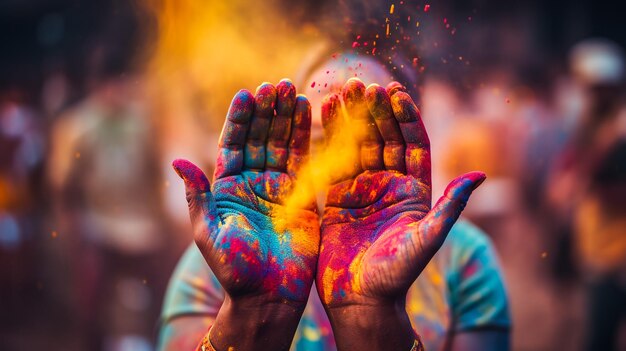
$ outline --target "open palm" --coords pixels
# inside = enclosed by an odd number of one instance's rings
[[[261,85],[254,96],[243,89],[234,98],[228,113],[219,144],[219,151],[212,190],[206,177],[199,168],[185,160],[174,160],[174,167],[185,182],[196,243],[219,281],[231,298],[252,296],[266,302],[279,302],[306,303],[315,272],[319,243],[318,219],[313,201],[308,208],[296,209],[289,222],[281,221],[280,217],[284,212],[283,204],[292,187],[298,167],[308,159],[311,120],[309,103],[305,97],[296,95],[292,83],[284,79],[275,87],[270,84]]]
[[[338,307],[357,304],[366,304],[403,297],[410,286],[443,243],[448,232],[460,214],[471,193],[484,179],[484,174],[475,172],[459,177],[449,185],[443,196],[431,210],[431,170],[429,141],[418,110],[409,96],[397,83],[387,89],[374,85],[367,88],[358,79],[351,79],[344,85],[341,95],[329,96],[323,108],[323,121],[328,138],[341,137],[335,119],[346,118],[366,131],[358,144],[360,157],[351,176],[330,187],[322,220],[320,252],[317,277],[317,284],[321,299],[327,307]],[[346,108],[347,116],[343,116],[339,109],[340,98]]]

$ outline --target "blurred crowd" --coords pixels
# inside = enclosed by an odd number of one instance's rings
[[[309,77],[316,64],[342,53],[373,58],[392,71],[419,101],[433,149],[433,194],[439,194],[450,179],[470,170],[483,170],[489,177],[463,213],[490,235],[500,254],[513,313],[513,350],[626,350],[626,271],[626,28],[608,1],[585,1],[567,8],[565,1],[510,3],[491,1],[447,1],[434,3],[411,1],[310,1],[299,3],[276,0],[255,4],[244,2],[149,0],[141,2],[111,1],[77,2],[29,0],[0,3],[0,179],[0,350],[153,350],[160,306],[167,282],[179,255],[192,240],[183,187],[169,166],[174,157],[186,157],[211,170],[217,140],[230,97],[240,88],[252,89],[261,82],[292,78],[300,91],[318,89]]]

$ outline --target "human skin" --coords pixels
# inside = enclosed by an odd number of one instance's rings
[[[366,131],[355,147],[360,147],[360,159],[355,162],[352,172],[329,188],[321,226],[321,243],[316,280],[319,295],[328,314],[339,350],[409,350],[416,338],[405,309],[405,300],[408,289],[443,243],[447,234],[465,206],[472,191],[484,181],[485,175],[480,172],[468,173],[453,180],[435,205],[431,209],[431,166],[429,140],[418,110],[410,97],[398,83],[392,83],[386,89],[376,85],[365,86],[357,79],[350,79],[339,93],[329,95],[322,104],[322,118],[326,136],[330,139],[343,136],[337,130],[342,118]],[[342,114],[342,104],[347,112]]]
[[[330,95],[323,107],[323,116],[328,138],[341,137],[333,128],[342,100],[352,121],[367,131],[358,145],[360,157],[347,176],[330,187],[323,217],[321,250],[318,254],[320,232],[314,202],[309,207],[297,210],[296,220],[284,222],[285,227],[276,228],[275,216],[283,210],[281,204],[294,184],[299,166],[307,160],[310,131],[310,108],[304,97],[296,97],[290,82],[283,81],[275,87],[261,85],[255,96],[243,90],[236,95],[229,111],[219,145],[220,149],[212,188],[203,172],[188,161],[176,160],[173,166],[185,182],[195,240],[209,265],[226,291],[226,298],[211,329],[210,341],[217,350],[255,350],[262,344],[266,349],[287,350],[291,342],[314,278],[330,319],[339,349],[410,350],[416,337],[404,308],[404,300],[409,287],[438,249],[463,208],[472,190],[484,180],[484,174],[476,172],[465,175],[452,182],[441,199],[431,210],[429,142],[417,109],[401,86],[392,83],[387,90],[374,85],[366,89],[359,80],[349,80],[339,95]],[[293,98],[295,108],[289,108]]]
[[[261,345],[270,350],[288,350],[306,303],[315,276],[319,244],[319,224],[314,199],[307,208],[290,209],[291,220],[277,227],[272,219],[285,210],[282,205],[294,182],[299,166],[308,160],[311,119],[310,106],[305,96],[297,96],[293,84],[286,79],[274,86],[266,83],[260,86],[254,95],[244,89],[238,92],[232,101],[220,139],[218,156],[212,187],[203,172],[187,160],[174,160],[173,166],[177,173],[184,180],[195,242],[226,292],[226,297],[210,331],[210,343],[218,350],[255,350]]]

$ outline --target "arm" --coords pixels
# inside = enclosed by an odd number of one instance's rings
[[[410,350],[418,336],[413,331],[405,309],[406,294],[409,288],[442,244],[447,234],[463,209],[472,192],[486,178],[482,172],[472,172],[457,178],[448,186],[444,194],[431,210],[430,144],[419,111],[409,96],[399,84],[392,84],[386,89],[373,84],[367,88],[357,79],[349,79],[340,94],[329,95],[322,108],[322,118],[330,146],[343,140],[350,129],[357,135],[354,141],[357,156],[348,174],[329,189],[321,227],[321,244],[316,285],[331,322],[339,350]]]
[[[234,96],[220,139],[213,185],[199,168],[186,160],[175,160],[173,165],[178,175],[184,180],[195,242],[208,265],[225,291],[225,299],[209,332],[211,345],[219,351],[233,347],[241,351],[258,349],[260,345],[271,350],[288,350],[300,317],[306,304],[315,273],[319,239],[319,231],[314,202],[306,203],[311,207],[294,209],[292,221],[279,226],[275,222],[276,214],[284,211],[284,195],[290,191],[295,171],[308,154],[311,121],[308,101],[302,96],[296,97],[295,89],[289,80],[283,80],[275,87],[270,84],[262,84],[254,95],[244,89]]]

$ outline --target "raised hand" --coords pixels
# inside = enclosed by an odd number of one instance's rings
[[[311,121],[310,104],[304,96],[297,96],[293,84],[284,79],[275,87],[269,83],[261,85],[254,96],[245,89],[236,94],[230,106],[219,142],[219,151],[212,188],[203,172],[189,161],[175,160],[173,166],[185,183],[195,242],[227,294],[225,301],[211,332],[211,342],[226,349],[232,346],[239,350],[255,348],[253,335],[263,338],[265,345],[277,350],[288,348],[298,320],[307,301],[315,273],[319,244],[319,226],[314,201],[306,208],[290,209],[290,221],[281,220],[285,210],[282,205],[293,185],[298,168],[308,159]],[[267,325],[289,321],[278,333],[268,334]],[[242,337],[241,332],[252,337]]]
[[[406,292],[442,244],[447,234],[461,213],[471,193],[485,178],[484,173],[476,172],[463,175],[451,182],[444,194],[431,210],[431,165],[429,140],[418,110],[410,97],[399,84],[392,84],[386,89],[373,84],[367,88],[357,79],[350,79],[339,94],[330,95],[323,104],[322,117],[327,138],[341,138],[346,125],[363,132],[355,146],[360,149],[360,155],[347,179],[341,179],[329,189],[321,227],[321,244],[316,281],[319,294],[329,314],[340,349],[410,349],[407,345],[413,339],[404,307]],[[376,338],[383,330],[389,333],[378,347]]]

